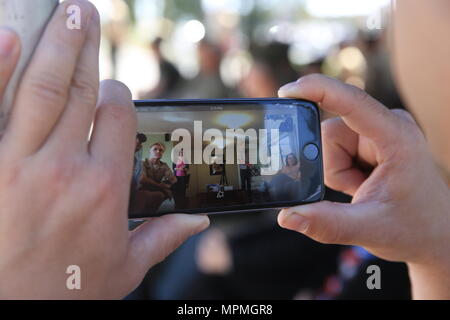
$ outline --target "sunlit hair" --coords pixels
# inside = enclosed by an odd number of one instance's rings
[[[290,166],[288,161],[290,156],[292,156],[294,158],[295,162],[293,165],[294,165],[294,166],[298,164],[298,160],[296,156],[295,157],[294,153],[291,153],[287,155],[286,158],[286,166]]]

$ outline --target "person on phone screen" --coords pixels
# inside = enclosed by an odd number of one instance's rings
[[[188,177],[189,179],[188,172],[189,166],[186,162],[184,158],[184,153],[183,148],[179,153],[177,160],[173,165],[173,167],[177,181],[173,186],[175,204],[176,208],[186,208],[186,190],[188,183]]]
[[[161,161],[165,151],[165,146],[161,143],[157,142],[150,146],[149,158],[144,160],[144,164],[143,165],[144,169],[143,171],[144,173],[141,179],[142,190],[143,189],[155,192],[159,192],[163,194],[165,199],[172,199],[173,193],[171,189],[173,184],[177,183],[177,180],[169,166],[165,162]]]

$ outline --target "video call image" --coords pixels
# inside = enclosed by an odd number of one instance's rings
[[[186,111],[163,108],[138,108],[138,124],[130,202],[130,217],[148,216],[179,212],[185,210],[203,208],[219,208],[247,204],[263,204],[269,202],[297,201],[304,196],[302,188],[302,170],[299,157],[298,117],[296,108],[289,106],[265,109],[254,105],[233,110],[226,107],[217,107],[210,111]]]

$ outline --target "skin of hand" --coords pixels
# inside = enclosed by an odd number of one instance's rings
[[[98,82],[98,54],[100,37],[99,16],[94,6],[87,1],[71,0],[60,4],[50,22],[22,79],[8,125],[0,143],[0,299],[23,299],[122,298],[139,284],[149,268],[162,260],[188,237],[206,228],[210,221],[204,216],[171,215],[152,219],[134,231],[129,232],[127,213],[137,121],[129,90],[122,84],[114,81]],[[0,32],[0,96],[3,92],[16,65],[20,51],[19,39],[12,31],[2,28]],[[82,25],[80,30],[66,29],[67,9],[71,4],[81,7]],[[76,264],[81,270],[81,290],[67,290],[67,267]],[[88,142],[90,127],[94,120],[93,134]]]
[[[323,153],[325,182],[329,187],[353,196],[351,204],[324,202],[282,209],[277,220],[282,227],[300,232],[322,243],[348,244],[362,246],[375,255],[387,260],[407,262],[411,273],[417,274],[426,270],[429,281],[436,280],[436,288],[427,292],[416,290],[415,298],[450,298],[450,281],[441,281],[450,278],[450,258],[447,245],[450,241],[450,192],[432,157],[423,134],[409,113],[399,110],[390,111],[360,89],[321,75],[311,75],[282,87],[279,92],[280,97],[300,98],[316,102],[324,109],[340,116],[322,122]],[[413,289],[422,286],[413,281]]]

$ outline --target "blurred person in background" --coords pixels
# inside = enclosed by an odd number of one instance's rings
[[[220,76],[220,66],[222,59],[222,53],[219,47],[209,40],[202,40],[198,45],[198,53],[199,73],[195,78],[188,81],[185,84],[178,94],[179,94],[178,98],[189,99],[197,99],[201,98],[208,99],[216,99],[229,97],[229,89],[224,84]]]
[[[298,78],[298,74],[293,68],[288,57],[288,50],[289,46],[278,42],[274,42],[266,46],[259,46],[255,45],[251,46],[251,50],[253,58],[253,62],[248,73],[240,81],[238,89],[242,96],[249,98],[254,98],[275,97],[280,84],[285,83],[286,80]]]
[[[310,74],[319,74],[323,73],[323,69],[322,68],[324,63],[324,59],[322,57],[311,62],[306,65],[301,67],[300,72],[301,76],[304,76]]]
[[[388,35],[384,29],[379,32],[360,33],[360,46],[366,60],[367,68],[365,79],[365,91],[389,108],[395,108],[404,109],[404,106],[397,89],[394,80],[389,59],[389,54],[387,46],[386,38]]]
[[[178,92],[183,84],[183,79],[178,70],[176,66],[164,57],[161,46],[162,47],[163,39],[159,37],[151,43],[151,48],[155,58],[158,64],[159,70],[160,79],[156,87],[152,91],[141,94],[141,99],[163,99],[178,98]]]
[[[128,36],[131,25],[130,14],[128,4],[123,0],[109,0],[106,4],[106,9],[103,13],[104,22],[102,26],[102,32],[108,41],[112,65],[111,77],[115,79],[117,78],[117,71],[119,63],[119,56],[118,58],[119,51]]]

